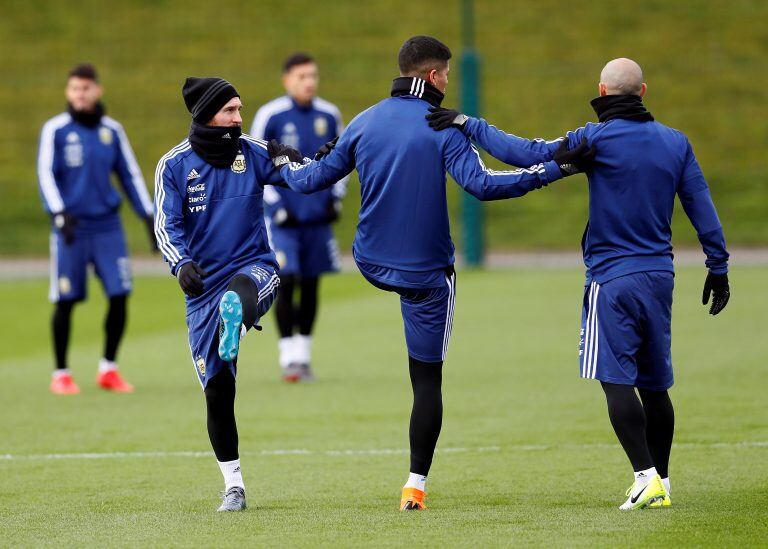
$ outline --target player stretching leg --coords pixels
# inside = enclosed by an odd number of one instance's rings
[[[56,394],[75,394],[79,392],[68,367],[67,358],[72,311],[75,304],[86,298],[87,268],[92,265],[109,299],[109,306],[104,323],[105,337],[104,355],[99,364],[97,383],[101,388],[117,392],[132,392],[134,387],[122,379],[115,361],[126,323],[127,303],[132,284],[128,251],[118,211],[121,199],[109,178],[115,172],[135,212],[146,222],[153,250],[156,244],[152,235],[153,213],[152,204],[141,173],[123,128],[118,122],[104,114],[104,106],[100,101],[103,92],[95,68],[87,63],[71,69],[66,88],[68,110],[48,120],[42,129],[38,161],[39,183],[44,206],[52,218],[50,299],[55,303],[52,326],[56,366],[49,389]]]
[[[425,508],[425,485],[442,424],[442,368],[451,334],[456,292],[456,275],[453,269],[454,249],[449,230],[446,196],[446,169],[465,190],[481,200],[489,200],[518,197],[568,175],[559,165],[577,164],[591,154],[584,145],[570,151],[562,149],[556,155],[557,160],[514,171],[487,170],[475,149],[460,131],[433,132],[423,121],[429,106],[440,106],[447,84],[451,52],[443,43],[431,37],[417,36],[406,41],[399,53],[400,78],[394,79],[390,97],[361,113],[351,122],[334,147],[330,143],[324,150],[329,152],[316,161],[304,160],[297,151],[273,141],[269,145],[270,153],[289,186],[296,191],[309,193],[329,187],[356,168],[360,176],[362,199],[357,233],[353,249],[358,267],[368,281],[378,288],[399,294],[414,398],[409,431],[411,455],[410,473],[402,494],[400,509],[417,510]]]
[[[716,315],[727,305],[730,294],[727,272],[728,259],[723,232],[704,177],[685,135],[655,121],[642,102],[646,89],[640,66],[628,59],[616,59],[607,64],[600,75],[599,96],[591,102],[599,121],[567,134],[571,145],[585,139],[598,150],[593,168],[588,174],[590,191],[590,220],[583,236],[583,250],[587,273],[584,295],[580,350],[581,377],[600,380],[606,397],[610,421],[633,467],[635,480],[621,509],[626,510],[671,505],[668,467],[674,428],[674,413],[668,390],[673,384],[671,357],[671,311],[673,288],[671,221],[676,194],[694,226],[705,253],[708,271],[703,292],[703,305],[712,297],[711,314]],[[515,163],[520,157],[546,159],[558,145],[554,142],[530,141],[505,133],[481,121],[446,110],[433,112],[429,117],[434,128],[456,126],[503,162]]]
[[[279,332],[279,360],[283,379],[290,382],[299,380],[310,381],[314,379],[311,366],[312,331],[317,312],[319,279],[322,274],[337,271],[339,267],[338,247],[330,225],[338,219],[341,209],[341,201],[346,191],[347,178],[343,178],[329,189],[312,195],[304,195],[288,189],[268,187],[264,191],[266,220],[271,242],[280,266],[281,285],[277,298],[275,315]],[[311,157],[327,142],[341,134],[344,128],[338,107],[317,96],[318,68],[313,58],[299,52],[287,58],[283,65],[283,83],[287,94],[269,102],[259,109],[254,119],[251,131],[253,137],[267,140],[276,139]],[[298,308],[294,304],[294,293],[299,293]]]
[[[264,143],[241,133],[241,101],[234,87],[221,78],[187,78],[182,91],[186,105],[194,118],[188,137],[159,160],[156,172],[156,209],[155,232],[158,245],[186,296],[186,315],[192,359],[206,398],[208,435],[225,482],[225,493],[219,511],[237,511],[247,507],[238,451],[238,436],[234,412],[236,367],[241,335],[256,325],[270,307],[279,284],[276,259],[269,247],[263,216],[263,185],[282,181],[271,162]]]

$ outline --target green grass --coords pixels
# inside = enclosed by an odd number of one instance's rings
[[[768,424],[765,409],[766,326],[768,305],[767,268],[737,268],[732,271],[733,299],[722,316],[710,317],[699,303],[702,269],[683,269],[677,275],[673,347],[677,384],[672,391],[677,417],[676,445],[672,457],[673,508],[625,514],[616,509],[631,478],[630,468],[612,433],[598,384],[579,379],[576,360],[582,277],[577,271],[460,272],[455,328],[444,379],[445,422],[429,483],[430,511],[405,515],[395,510],[407,470],[407,424],[411,399],[398,303],[394,296],[375,290],[354,273],[326,278],[315,346],[316,384],[287,386],[278,381],[274,323],[266,318],[264,333],[249,335],[242,348],[237,407],[243,465],[250,506],[247,512],[223,516],[214,512],[222,481],[212,455],[42,459],[46,454],[137,452],[208,452],[204,404],[187,349],[180,291],[171,277],[137,279],[129,330],[119,361],[126,375],[137,387],[135,395],[108,395],[94,388],[93,378],[100,353],[103,301],[94,285],[92,300],[76,310],[71,366],[84,391],[76,397],[56,397],[47,393],[50,359],[45,281],[0,283],[2,358],[0,453],[15,456],[0,461],[0,545],[7,546],[414,546],[676,546],[744,547],[765,545],[768,496]],[[279,450],[306,450],[301,454],[280,455]]]
[[[35,171],[36,144],[43,121],[62,110],[64,77],[74,63],[90,59],[101,69],[109,112],[124,124],[150,187],[157,160],[184,137],[190,120],[179,93],[184,76],[218,74],[233,81],[242,95],[248,127],[258,106],[282,92],[279,77],[281,60],[296,48],[315,54],[321,66],[321,95],[338,104],[347,120],[387,95],[396,72],[396,53],[403,40],[414,34],[433,34],[446,41],[455,53],[446,106],[460,105],[460,21],[459,0],[328,2],[233,1],[224,7],[214,2],[174,0],[128,2],[4,0],[0,24],[0,68],[5,85],[0,88],[0,198],[0,226],[16,229],[0,231],[0,255],[44,255],[47,250],[46,220],[40,208]],[[688,133],[711,187],[730,244],[761,245],[768,243],[768,184],[763,163],[768,127],[764,122],[768,91],[768,25],[768,3],[758,0],[649,0],[639,3],[598,0],[576,4],[555,0],[540,0],[534,3],[476,0],[477,49],[481,57],[481,112],[499,127],[525,137],[555,137],[596,117],[587,103],[594,96],[600,69],[611,57],[628,56],[640,61],[650,87],[645,101],[657,119]],[[587,204],[584,178],[579,175],[523,199],[493,203],[486,208],[488,245],[492,248],[572,247],[578,244],[586,219]],[[360,193],[354,178],[339,231],[342,248],[350,246]],[[146,251],[144,228],[124,209],[133,250]],[[676,220],[675,231],[683,245],[697,242],[683,215]],[[453,225],[459,227],[459,190],[449,184]],[[460,245],[462,232],[454,231]]]

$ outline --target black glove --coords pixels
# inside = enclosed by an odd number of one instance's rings
[[[428,109],[431,114],[426,115],[425,117],[429,122],[429,126],[435,130],[438,131],[444,130],[450,127],[463,128],[469,117],[455,110],[452,110],[440,107],[432,107]]]
[[[150,245],[150,251],[153,253],[158,253],[159,249],[158,248],[156,237],[154,231],[154,218],[151,214],[144,219]]]
[[[65,212],[61,212],[52,216],[52,221],[54,226],[63,237],[66,245],[69,245],[73,243],[75,239],[75,229],[78,224],[77,218]]]
[[[339,138],[338,136],[330,141],[324,144],[317,152],[314,157],[314,160],[317,161],[330,153],[335,147]]]
[[[705,281],[702,298],[702,305],[708,304],[711,292],[712,296],[712,303],[709,312],[712,315],[716,315],[726,307],[730,297],[730,292],[728,278],[728,274],[714,274],[709,272]]]
[[[328,204],[326,211],[326,223],[333,223],[337,221],[340,217],[342,209],[342,201],[338,199],[334,199],[331,203]]]
[[[590,169],[595,158],[596,150],[594,146],[589,147],[585,138],[583,138],[580,144],[572,150],[568,150],[568,140],[566,136],[562,141],[560,145],[552,157],[558,165],[563,176],[568,176],[583,172]]]
[[[277,226],[289,228],[290,227],[294,227],[298,225],[298,221],[288,210],[284,208],[280,208],[274,213],[272,217],[273,221]]]
[[[278,168],[286,164],[296,162],[300,163],[303,161],[303,157],[299,151],[287,145],[281,144],[275,139],[269,141],[267,148],[270,157],[275,167]]]
[[[208,274],[200,268],[193,260],[182,265],[177,272],[177,276],[180,286],[185,294],[191,297],[195,297],[201,295],[204,289],[203,278]]]

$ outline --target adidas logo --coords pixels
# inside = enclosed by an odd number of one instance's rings
[[[201,177],[195,169],[192,169],[189,173],[187,177],[187,181]]]
[[[231,139],[231,137],[229,133],[227,133],[222,136],[222,139]]]

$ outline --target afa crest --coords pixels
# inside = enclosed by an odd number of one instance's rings
[[[205,377],[206,369],[205,362],[202,356],[198,355],[196,359],[196,365],[197,369],[201,376]]]
[[[109,128],[102,126],[99,130],[99,137],[101,142],[105,145],[111,145],[113,141],[113,132]]]
[[[328,123],[326,117],[316,117],[314,121],[314,130],[317,136],[320,137],[326,136],[328,131]]]
[[[233,172],[238,174],[246,172],[246,163],[245,158],[243,154],[238,154],[235,159],[231,167],[231,169]]]

